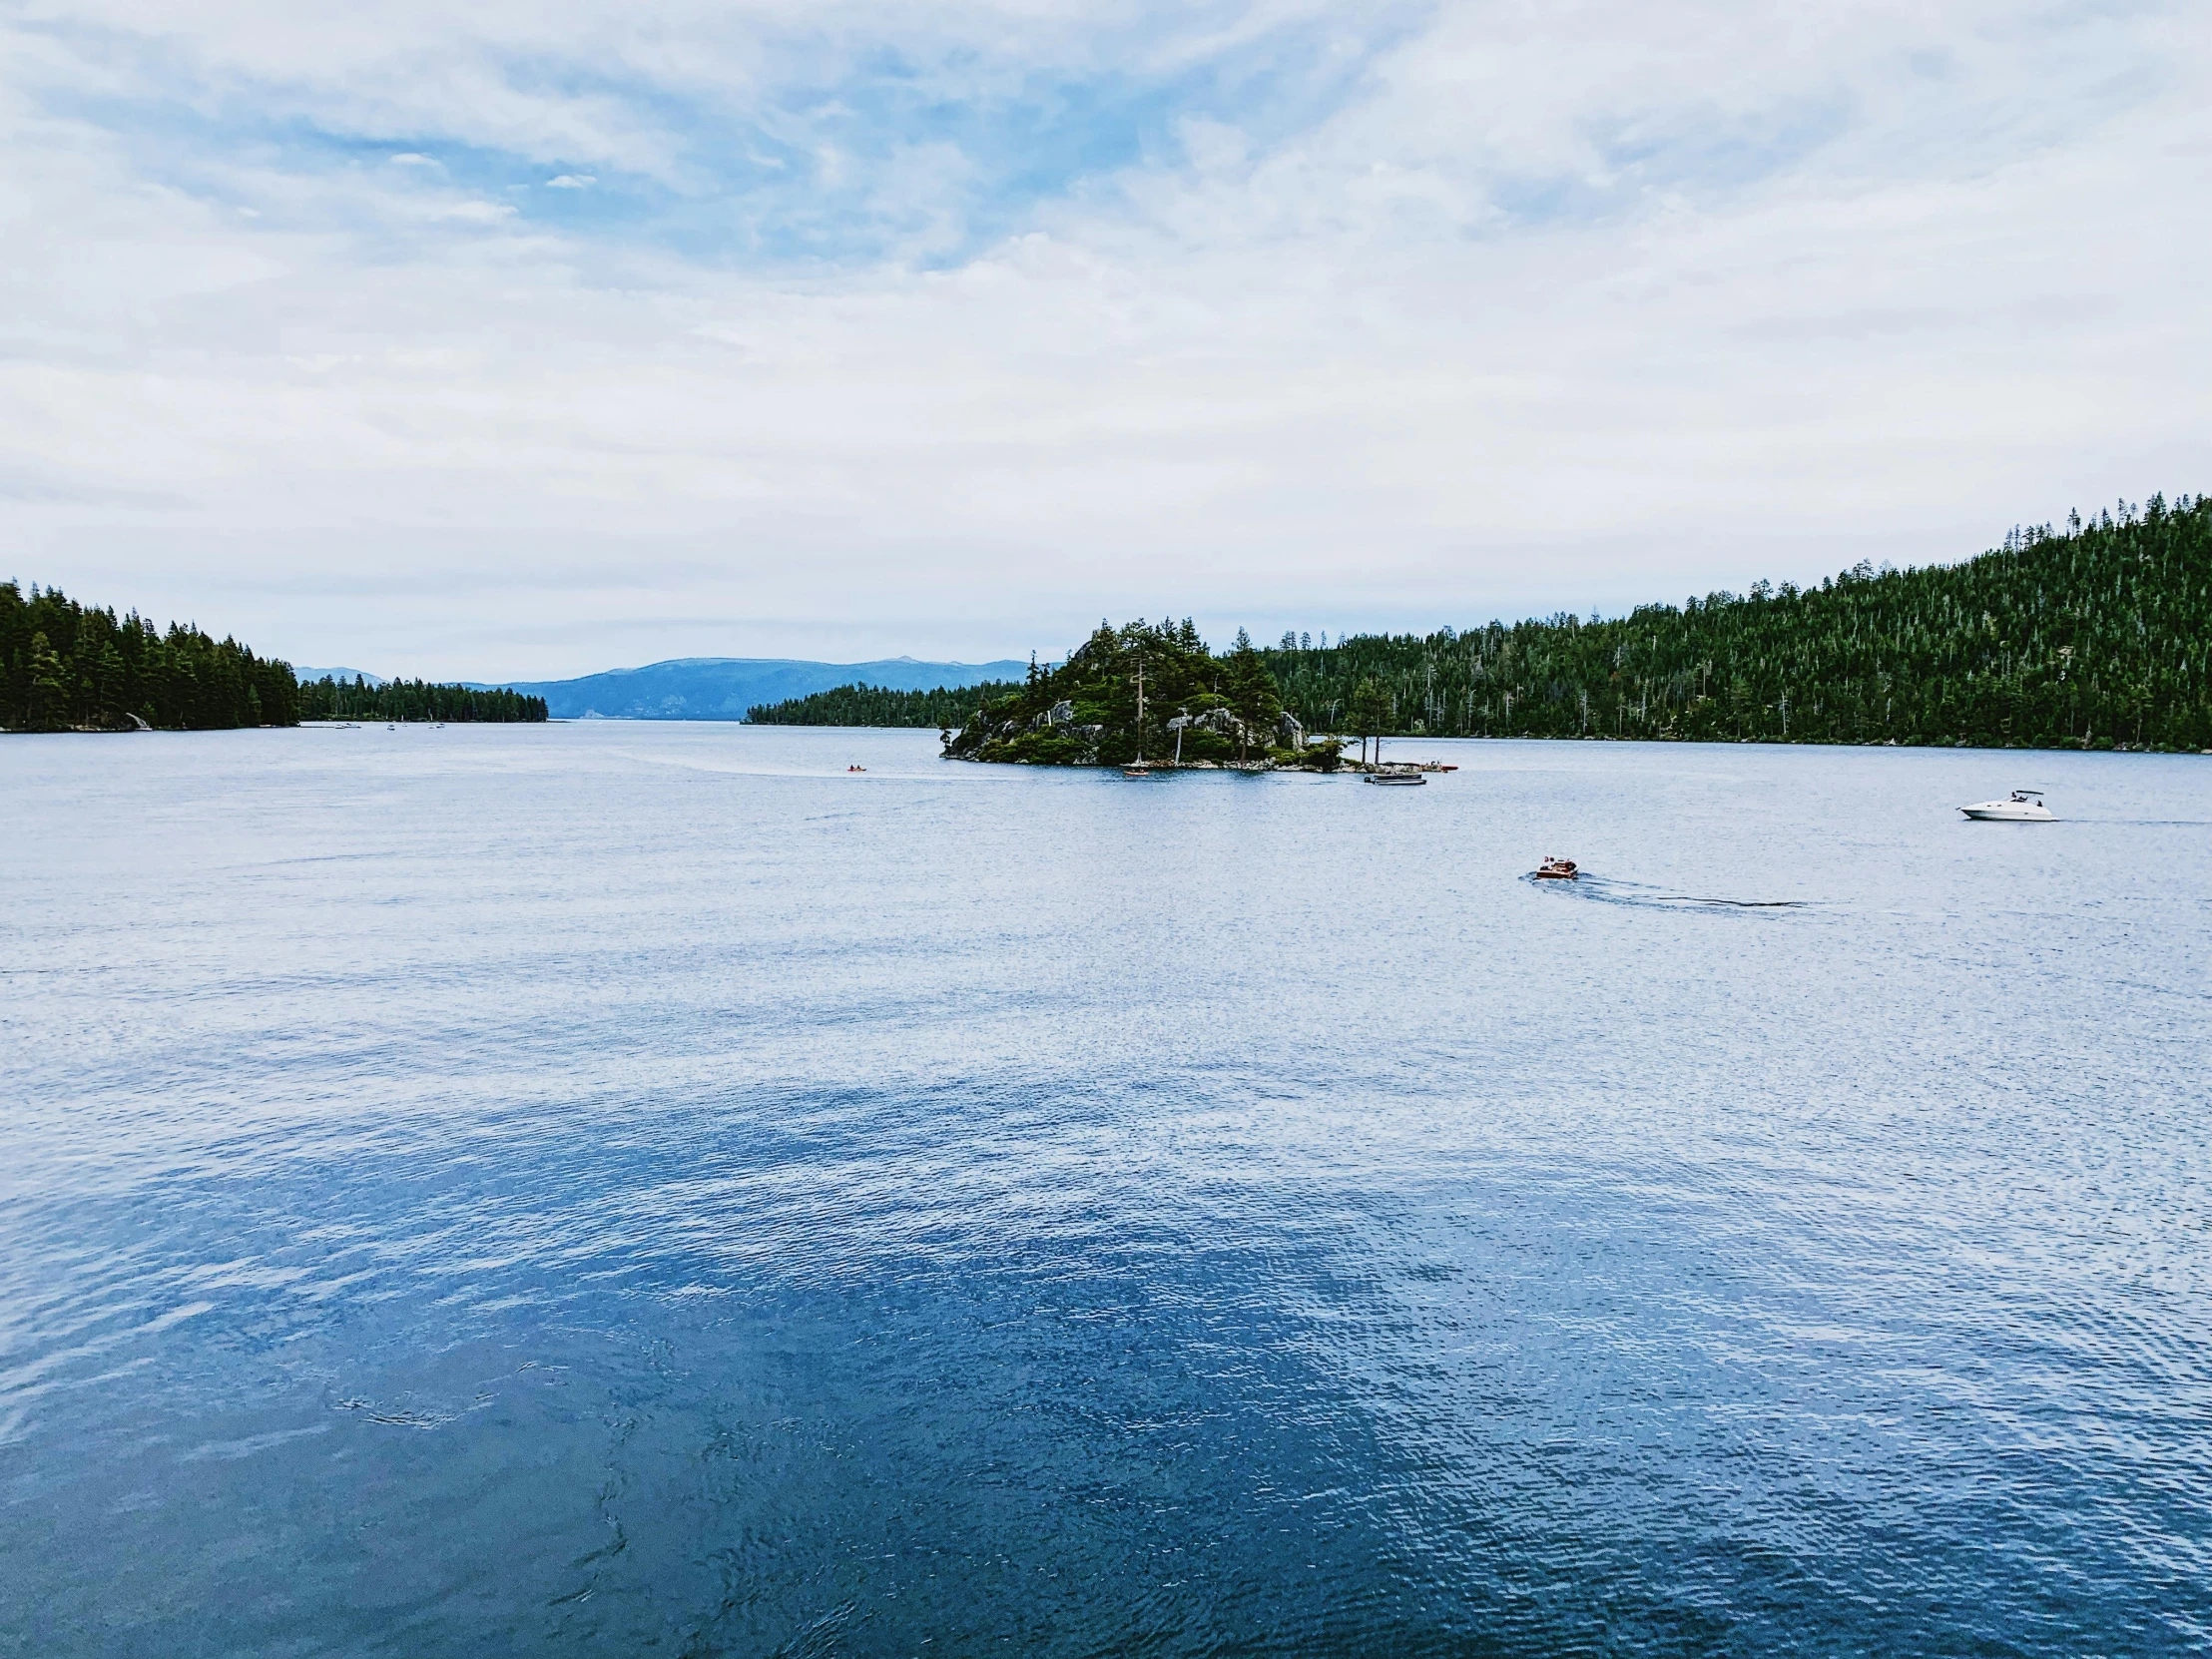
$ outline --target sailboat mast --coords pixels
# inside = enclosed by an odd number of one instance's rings
[[[1142,742],[1144,727],[1144,684],[1142,655],[1140,649],[1137,660],[1137,764],[1143,765]]]

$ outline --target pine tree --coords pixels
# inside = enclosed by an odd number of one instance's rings
[[[1349,711],[1355,735],[1361,739],[1363,763],[1368,762],[1370,740],[1378,740],[1389,728],[1391,721],[1391,702],[1387,689],[1380,679],[1371,676],[1362,680],[1354,690],[1350,699]]]
[[[67,697],[66,668],[44,631],[32,634],[29,652],[29,724],[32,730],[52,730],[64,724]]]
[[[1221,692],[1242,725],[1239,761],[1249,759],[1251,739],[1256,735],[1267,744],[1283,711],[1280,691],[1265,662],[1246,631],[1241,628],[1222,669]]]

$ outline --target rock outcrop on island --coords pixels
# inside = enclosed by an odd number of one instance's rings
[[[1300,723],[1284,709],[1279,690],[1262,657],[1243,630],[1231,651],[1216,657],[1186,618],[1180,625],[1137,622],[1117,628],[1104,624],[1060,665],[1047,669],[1032,664],[1026,683],[1009,693],[981,702],[962,727],[943,733],[947,758],[1015,764],[1074,766],[1125,766],[1141,760],[1152,766],[1335,769],[1340,747],[1332,742],[1309,744]]]

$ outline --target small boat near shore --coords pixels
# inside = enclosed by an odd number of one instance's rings
[[[2055,816],[2044,804],[2041,792],[2030,790],[2013,790],[2007,799],[1963,806],[1958,809],[1968,821],[1999,822],[2055,822]]]
[[[1546,855],[1531,875],[1533,879],[1546,880],[1576,880],[1579,875],[1579,868],[1575,860]]]
[[[1406,786],[1416,786],[1425,785],[1426,779],[1419,767],[1411,765],[1380,764],[1366,775],[1365,782],[1376,785]]]

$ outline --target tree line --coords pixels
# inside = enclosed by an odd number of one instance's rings
[[[1118,750],[1134,729],[1132,653],[1151,651],[1164,710],[1202,694],[1222,699],[1223,664],[1235,660],[1240,716],[1255,731],[1271,695],[1309,730],[1357,734],[2150,749],[2212,749],[2212,497],[2153,498],[2010,533],[2002,545],[1960,565],[1879,570],[1865,561],[1813,588],[1759,581],[1746,593],[1718,592],[1609,619],[1568,615],[1424,635],[1358,635],[1320,646],[1293,634],[1247,661],[1207,654],[1189,626],[1100,630],[1070,662],[1081,681],[1052,687],[1078,704],[1076,727],[1103,725],[1119,735],[1099,751]],[[851,686],[752,712],[782,724],[967,724],[1036,720],[1029,688],[948,691],[898,694]],[[1038,728],[990,738],[1038,760],[1081,751],[1067,733]]]
[[[163,729],[202,730],[295,723],[297,688],[289,664],[261,657],[232,638],[217,641],[195,626],[174,623],[165,631],[133,612],[120,618],[113,609],[80,605],[55,589],[0,582],[0,726],[13,732],[119,728],[141,723]]]
[[[173,623],[165,630],[137,615],[78,603],[51,587],[23,589],[13,581],[0,584],[0,729],[16,732],[125,729],[141,724],[165,731],[295,725],[300,719],[345,718],[465,721],[545,721],[548,709],[541,698],[410,680],[376,688],[324,679],[302,687],[287,662],[260,656],[230,637],[218,641],[194,625]]]
[[[1746,595],[1722,592],[1607,619],[1568,616],[1417,636],[1356,636],[1319,649],[1290,634],[1264,655],[1285,703],[1310,729],[1446,736],[2156,749],[2212,749],[2212,498],[2153,499],[2011,533],[2002,546],[1960,565],[1880,571],[1864,562],[1813,589],[1759,582]]]
[[[979,701],[1000,698],[1016,688],[1010,683],[986,682],[975,686],[900,692],[859,683],[807,696],[749,708],[746,718],[750,723],[801,726],[903,728],[942,728],[961,724]]]
[[[548,719],[548,707],[543,697],[521,694],[506,688],[484,689],[414,680],[395,680],[376,687],[359,678],[348,682],[327,677],[298,687],[299,719],[347,719],[497,723],[542,723]]]

